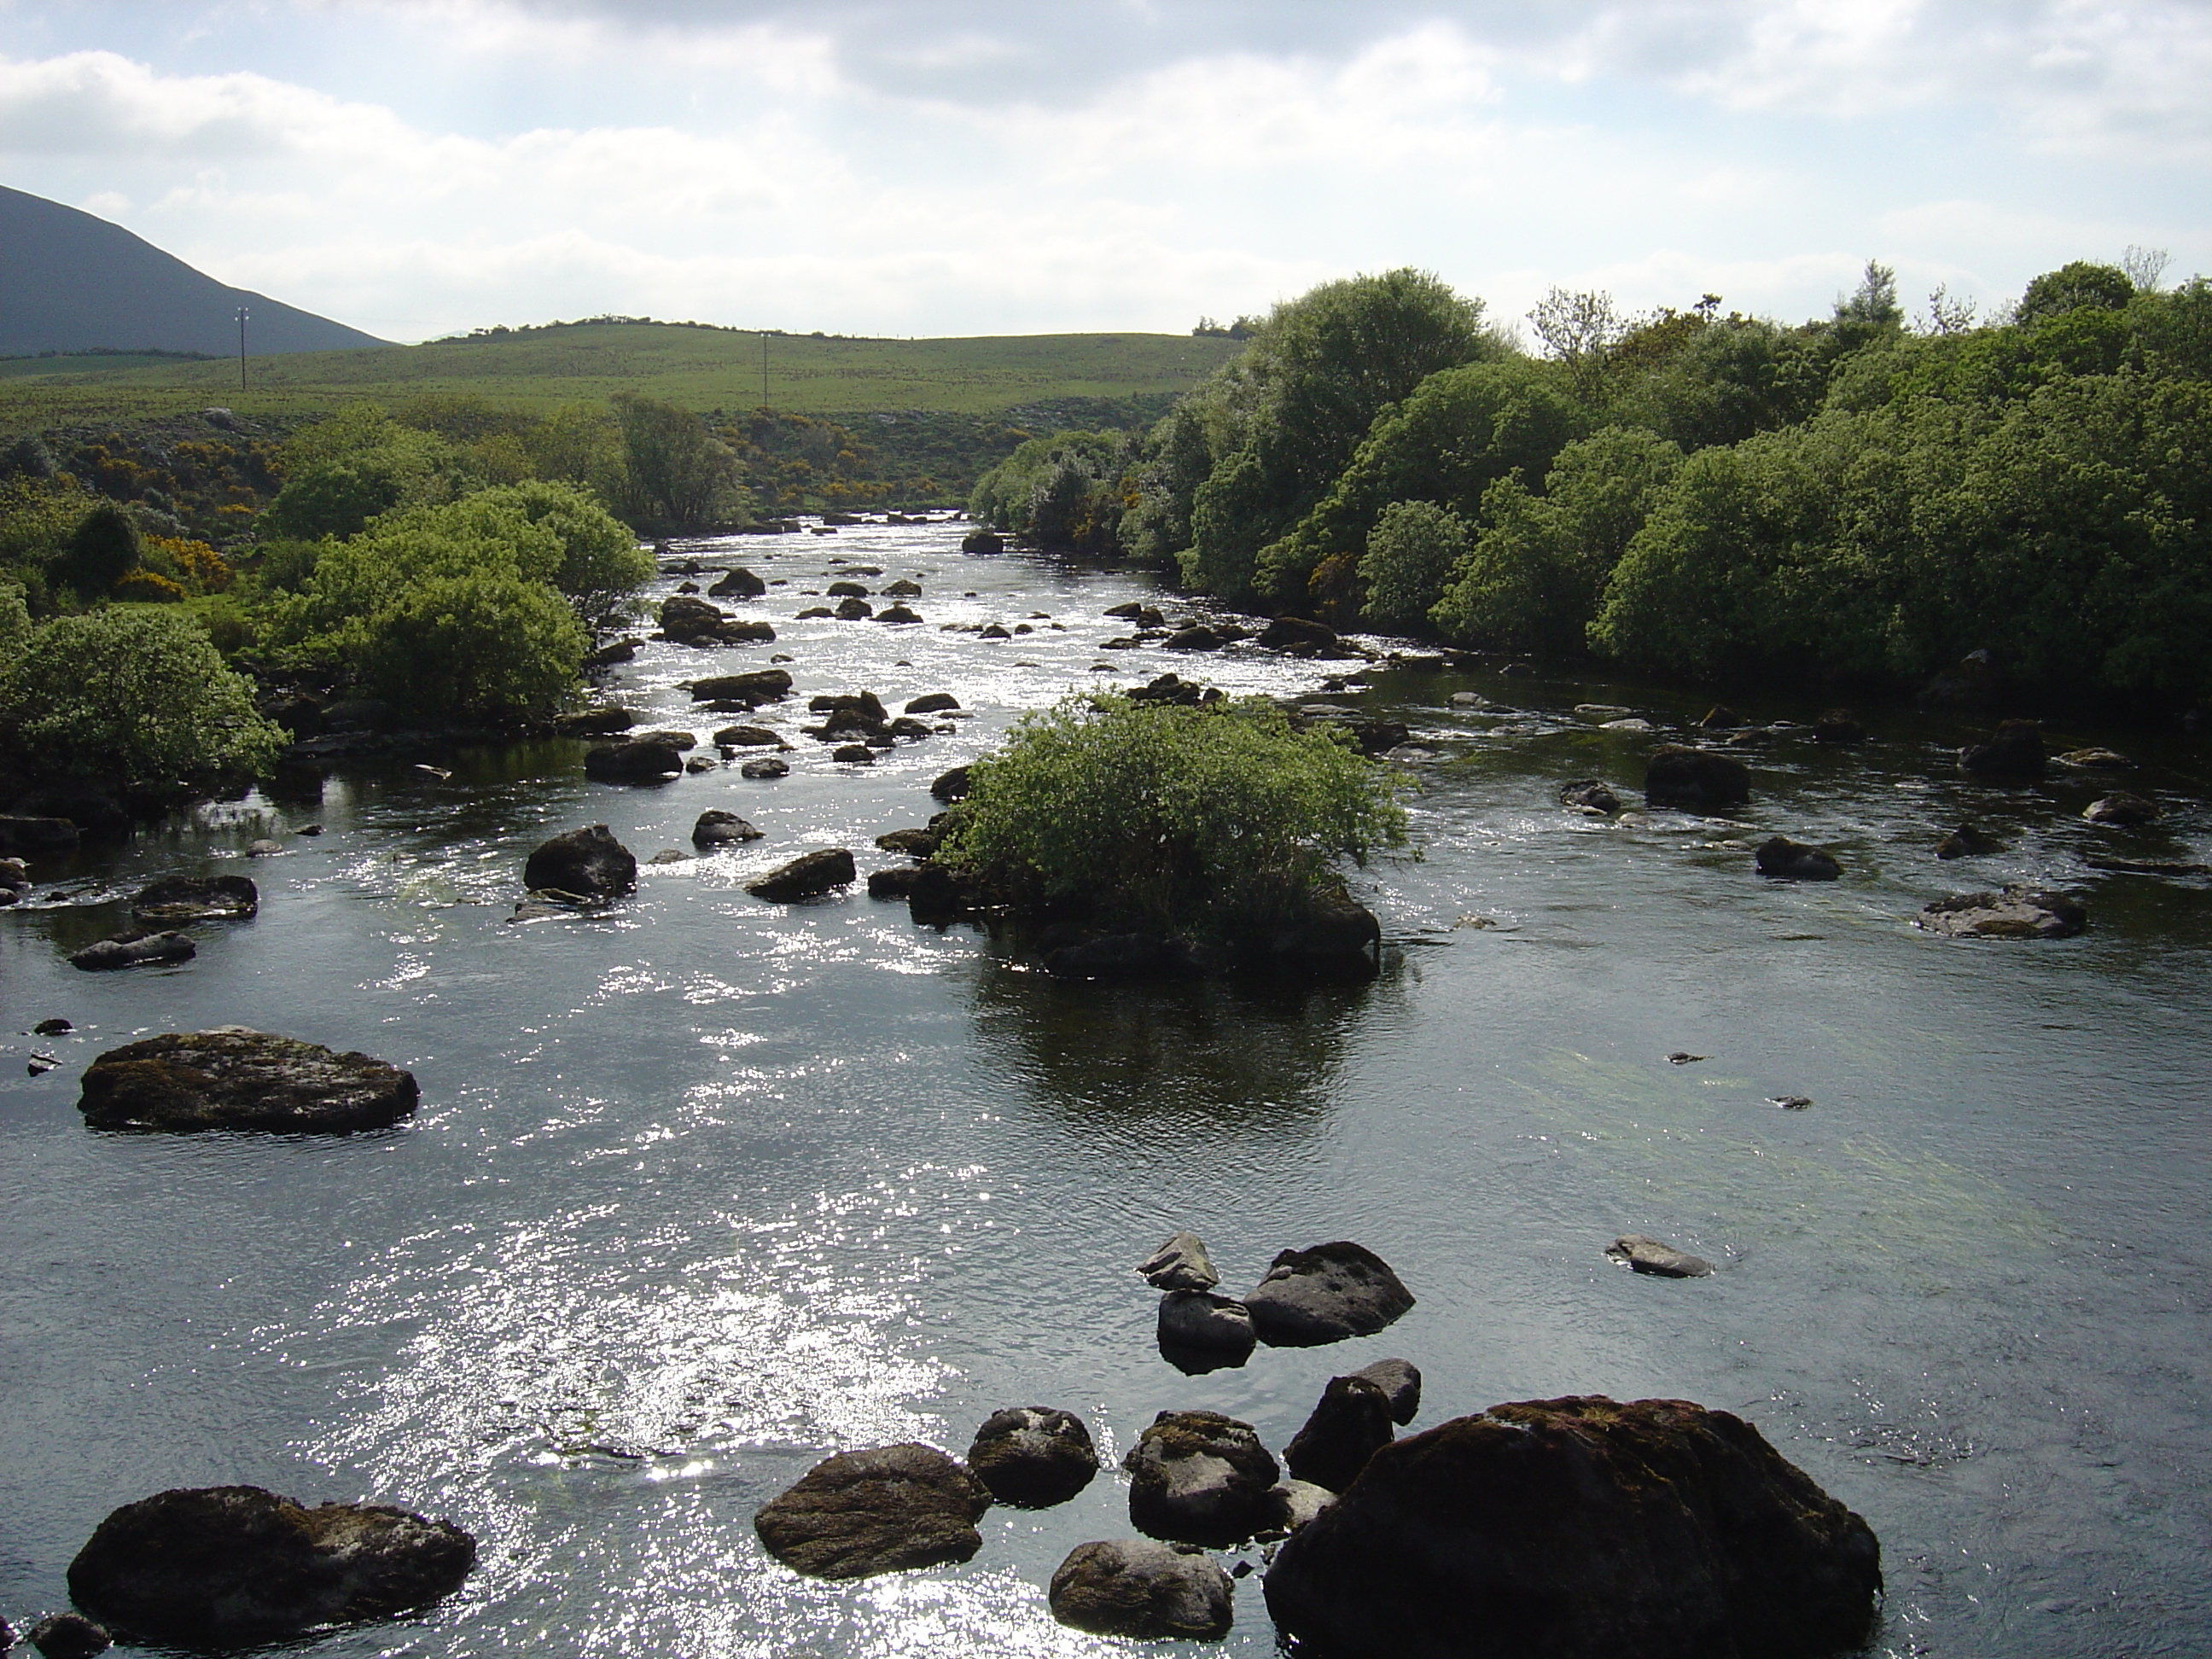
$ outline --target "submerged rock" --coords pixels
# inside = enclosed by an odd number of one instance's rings
[[[1036,1509],[1055,1505],[1074,1497],[1089,1485],[1099,1468],[1095,1443],[1082,1419],[1065,1410],[1030,1406],[997,1411],[981,1426],[968,1453],[968,1467],[996,1501],[1017,1507]]]
[[[596,824],[556,836],[540,845],[529,857],[524,872],[525,886],[532,890],[554,890],[575,896],[586,902],[607,902],[635,890],[637,865],[634,854],[616,839],[606,824]]]
[[[1378,1383],[1360,1376],[1332,1377],[1312,1413],[1285,1450],[1283,1462],[1291,1477],[1339,1493],[1347,1489],[1375,1452],[1395,1439],[1390,1401]]]
[[[755,896],[775,902],[792,902],[813,896],[850,884],[858,878],[854,859],[848,850],[839,848],[812,852],[782,866],[748,885],[745,890]]]
[[[1750,799],[1749,773],[1741,761],[1715,750],[1668,744],[1655,749],[1649,758],[1644,787],[1648,805],[1701,811],[1743,805]]]
[[[1855,746],[1864,744],[1868,738],[1867,730],[1860,721],[1846,711],[1832,710],[1823,714],[1814,722],[1813,729],[1815,740],[1824,745]]]
[[[1776,836],[1760,844],[1755,853],[1755,867],[1760,875],[1774,878],[1808,881],[1829,881],[1839,878],[1842,871],[1838,863],[1828,852]]]
[[[160,878],[140,890],[133,897],[131,909],[134,921],[165,922],[250,919],[258,914],[258,889],[252,880],[237,875],[200,878],[176,876]]]
[[[1610,1259],[1640,1273],[1675,1278],[1711,1276],[1715,1270],[1710,1262],[1646,1236],[1629,1235],[1618,1237],[1604,1252]]]
[[[1340,1240],[1305,1249],[1288,1249],[1277,1255],[1262,1280],[1243,1299],[1259,1338],[1274,1347],[1317,1346],[1373,1334],[1387,1327],[1414,1305],[1415,1299],[1382,1259],[1357,1243]]]
[[[798,1572],[824,1579],[843,1580],[970,1559],[981,1543],[975,1523],[991,1505],[990,1493],[966,1468],[940,1450],[912,1443],[834,1455],[815,1466],[794,1485],[762,1507],[755,1516],[755,1529],[770,1555]]]
[[[1097,1635],[1146,1640],[1217,1640],[1226,1634],[1233,1620],[1231,1581],[1221,1567],[1203,1553],[1188,1553],[1150,1539],[1086,1542],[1077,1547],[1052,1575],[1048,1600],[1054,1618],[1063,1626]]]
[[[83,1073],[79,1109],[92,1127],[164,1130],[248,1129],[287,1133],[340,1133],[387,1127],[412,1114],[420,1094],[412,1073],[357,1052],[341,1053],[312,1043],[232,1025],[198,1032],[166,1034],[124,1046],[98,1056]]]
[[[2012,885],[1995,893],[1984,892],[1953,896],[1929,903],[1916,916],[1916,925],[1926,930],[1954,937],[2059,939],[2079,933],[2087,927],[2087,910],[2080,902],[2063,894]]]
[[[1559,800],[1562,805],[1602,816],[1609,816],[1620,811],[1621,804],[1613,791],[1601,781],[1594,780],[1578,780],[1562,786],[1559,792]]]
[[[1206,1291],[1219,1284],[1219,1275],[1213,1268],[1202,1242],[1192,1232],[1179,1231],[1170,1235],[1154,1252],[1135,1267],[1135,1272],[1154,1288],[1167,1291]]]
[[[1161,1412],[1122,1462],[1132,1479],[1129,1503],[1132,1522],[1148,1536],[1212,1548],[1232,1547],[1264,1527],[1271,1517],[1270,1492],[1279,1478],[1279,1470],[1250,1425],[1211,1411]]]
[[[143,965],[155,965],[191,960],[196,955],[196,945],[187,935],[175,932],[152,933],[125,933],[90,945],[71,954],[68,959],[74,967],[85,971],[108,971]]]
[[[1376,1453],[1355,1486],[1284,1544],[1265,1580],[1267,1602],[1282,1635],[1334,1659],[1822,1659],[1856,1648],[1872,1632],[1881,1579],[1879,1544],[1864,1521],[1823,1492],[1740,1418],[1678,1401],[1615,1401],[1595,1397],[1504,1404],[1401,1441]]]
[[[77,1604],[144,1642],[190,1648],[234,1647],[284,1639],[319,1626],[390,1617],[434,1601],[459,1587],[476,1559],[476,1540],[459,1527],[387,1506],[335,1503],[308,1508],[256,1486],[172,1490],[118,1509],[103,1521],[68,1569],[70,1594]]]

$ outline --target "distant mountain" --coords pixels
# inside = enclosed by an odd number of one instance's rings
[[[119,226],[60,204],[0,185],[0,357],[101,348],[231,354],[238,349],[236,309],[248,307],[248,351],[254,356],[383,346],[391,343],[252,292],[224,286]]]

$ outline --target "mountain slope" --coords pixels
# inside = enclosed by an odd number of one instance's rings
[[[226,287],[116,224],[36,196],[0,185],[0,356],[106,348],[232,354],[237,350],[236,309],[249,307],[248,349],[252,356],[386,345],[375,337],[249,291]]]

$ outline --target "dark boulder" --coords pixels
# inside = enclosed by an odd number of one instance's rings
[[[1257,643],[1266,648],[1279,650],[1296,654],[1310,654],[1338,649],[1340,642],[1335,631],[1321,623],[1290,616],[1282,616],[1273,618],[1257,637]]]
[[[964,799],[969,791],[970,768],[963,765],[951,769],[940,775],[931,785],[930,793],[935,799],[949,804]]]
[[[2002,721],[1989,741],[1961,749],[1959,765],[1968,774],[2008,781],[2030,781],[2043,778],[2047,769],[2047,757],[2039,722],[2022,719]]]
[[[865,743],[841,745],[832,751],[831,759],[836,763],[855,765],[872,765],[875,763],[875,755],[873,750]]]
[[[962,706],[957,699],[951,694],[940,692],[923,695],[908,701],[902,710],[908,715],[919,715],[945,711],[959,710]]]
[[[788,763],[776,756],[766,756],[742,763],[738,769],[740,777],[754,781],[779,779],[788,775],[790,769]]]
[[[2081,817],[2087,823],[2120,827],[2136,827],[2156,822],[2164,816],[2162,810],[2156,803],[2143,796],[2128,792],[2119,791],[2094,801],[2081,812]]]
[[[587,653],[582,660],[581,665],[586,669],[603,668],[633,660],[641,641],[635,638],[625,638]]]
[[[732,748],[781,746],[782,739],[777,733],[768,728],[753,725],[735,725],[715,731],[712,735],[712,740],[717,746]]]
[[[1616,795],[1602,782],[1593,780],[1578,780],[1562,786],[1559,792],[1559,799],[1562,805],[1602,816],[1609,816],[1621,811],[1621,804]]]
[[[1604,1252],[1608,1258],[1640,1273],[1673,1278],[1710,1277],[1715,1270],[1710,1262],[1657,1240],[1641,1235],[1629,1235],[1618,1237]]]
[[[1202,1242],[1193,1232],[1176,1231],[1134,1269],[1153,1288],[1169,1291],[1209,1290],[1219,1283],[1219,1274],[1214,1270]]]
[[[1283,1464],[1291,1477],[1340,1493],[1348,1488],[1375,1452],[1395,1439],[1389,1399],[1377,1383],[1359,1376],[1331,1378],[1310,1417],[1285,1449]]]
[[[617,706],[602,706],[556,716],[554,722],[554,730],[561,736],[576,738],[611,736],[630,730],[635,724],[635,719],[630,711]]]
[[[1824,714],[1814,722],[1813,729],[1815,740],[1823,744],[1840,746],[1855,746],[1863,744],[1868,740],[1868,733],[1863,725],[1847,711],[1832,710]]]
[[[168,1491],[117,1510],[105,1519],[70,1565],[67,1577],[73,1601],[144,1643],[186,1648],[230,1648],[285,1639],[323,1626],[388,1618],[436,1601],[460,1586],[476,1559],[476,1541],[459,1527],[387,1506],[337,1503],[308,1508],[252,1486]]]
[[[747,886],[745,891],[757,897],[775,902],[793,902],[813,896],[850,884],[857,878],[856,866],[851,852],[842,848],[823,850],[807,854],[778,868]]]
[[[791,673],[778,667],[706,678],[693,682],[690,693],[694,702],[741,701],[754,704],[781,700],[789,695],[793,684]]]
[[[704,848],[736,844],[762,839],[763,832],[738,815],[719,809],[711,809],[702,813],[695,823],[690,837],[694,846]]]
[[[597,824],[563,833],[544,842],[529,855],[524,872],[525,886],[532,890],[556,890],[588,900],[609,901],[635,890],[637,865],[634,854],[617,840],[605,824]]]
[[[865,586],[852,580],[838,580],[831,582],[826,590],[827,596],[834,598],[867,598],[871,591]]]
[[[835,610],[834,615],[840,620],[867,620],[874,615],[874,609],[866,600],[849,597],[840,600]]]
[[[699,746],[695,732],[670,729],[654,729],[636,734],[629,740],[636,743],[654,744],[673,749],[680,754]]]
[[[1648,761],[1644,788],[1648,805],[1701,811],[1743,805],[1750,799],[1749,773],[1741,760],[1713,750],[1668,744],[1654,749]]]
[[[683,751],[665,744],[621,741],[593,747],[585,756],[584,769],[586,777],[595,781],[626,784],[658,783],[684,772]]]
[[[1264,946],[1264,965],[1291,973],[1330,978],[1363,978],[1373,975],[1379,966],[1381,943],[1380,921],[1340,886],[1323,885],[1307,893],[1289,915],[1261,939],[1235,942],[1237,955],[1250,959],[1255,943]]]
[[[866,884],[868,895],[872,899],[909,901],[922,873],[921,867],[910,865],[887,868],[872,872],[868,876]]]
[[[420,1092],[411,1073],[356,1052],[338,1053],[319,1045],[230,1025],[198,1032],[166,1034],[124,1046],[98,1056],[82,1075],[78,1108],[92,1127],[164,1130],[246,1129],[287,1133],[342,1133],[387,1127],[413,1114]]]
[[[979,1428],[966,1459],[970,1471],[998,1502],[1021,1508],[1039,1509],[1063,1503],[1085,1489],[1098,1472],[1097,1452],[1083,1419],[1065,1410],[1030,1406],[997,1411]]]
[[[961,541],[961,550],[964,554],[977,555],[998,555],[1005,550],[1005,542],[1000,536],[988,530],[979,528],[967,533]]]
[[[1956,830],[1945,836],[1937,844],[1936,853],[1940,860],[1949,860],[1965,857],[1993,854],[2005,850],[2005,843],[1999,838],[1983,830],[1970,821],[1963,821]]]
[[[882,595],[896,599],[919,597],[924,590],[919,583],[908,579],[900,579],[885,585],[880,591]]]
[[[719,643],[720,630],[726,617],[721,608],[701,599],[678,594],[664,601],[658,614],[660,630],[678,643]]]
[[[1340,1240],[1306,1249],[1279,1252],[1260,1283],[1243,1298],[1261,1340],[1275,1347],[1317,1346],[1381,1331],[1413,1306],[1415,1299],[1383,1261],[1358,1243]]]
[[[755,1516],[755,1529],[769,1554],[795,1571],[825,1579],[841,1580],[969,1560],[981,1546],[975,1522],[991,1505],[990,1495],[966,1468],[940,1450],[912,1443],[836,1455],[815,1466],[794,1485],[762,1507]]]
[[[250,919],[258,914],[258,889],[250,878],[234,876],[201,878],[176,876],[160,878],[140,890],[131,899],[132,919],[143,922],[169,922]]]
[[[0,815],[0,856],[29,857],[74,848],[80,841],[80,830],[75,822],[64,817],[44,817],[15,815]]]
[[[113,1638],[105,1627],[77,1613],[66,1612],[48,1616],[35,1623],[23,1638],[45,1659],[90,1659],[113,1646]],[[0,1644],[13,1640],[0,1637]]]
[[[1272,1509],[1269,1494],[1281,1474],[1250,1425],[1210,1411],[1161,1412],[1122,1462],[1132,1479],[1129,1502],[1132,1523],[1148,1536],[1212,1548],[1231,1548],[1266,1525]]]
[[[931,857],[938,848],[941,839],[939,831],[927,828],[909,828],[891,831],[875,838],[875,845],[880,849],[922,860]]]
[[[1201,652],[1220,649],[1224,642],[1215,630],[1202,624],[1194,624],[1176,630],[1163,641],[1163,649],[1180,651]]]
[[[896,625],[914,625],[922,623],[924,617],[902,603],[894,603],[876,612],[872,619],[880,623]]]
[[[1043,951],[1040,962],[1054,978],[1080,981],[1143,981],[1187,976],[1194,970],[1188,950],[1179,942],[1146,933],[1094,936]]]
[[[2087,925],[2087,910],[2080,902],[2063,894],[2011,885],[1996,893],[1985,892],[1954,896],[1929,902],[1916,916],[1916,925],[1925,930],[1954,937],[2063,939],[2081,933]]]
[[[1356,1485],[1283,1545],[1264,1583],[1278,1631],[1303,1648],[1342,1659],[1822,1659],[1855,1649],[1872,1633],[1881,1581],[1879,1545],[1867,1524],[1781,1457],[1750,1424],[1684,1401],[1579,1398],[1502,1405],[1398,1442],[1376,1453]]]
[[[85,971],[106,971],[143,965],[156,965],[191,960],[196,956],[196,945],[185,933],[173,932],[148,933],[127,933],[85,946],[68,957],[71,965]]]
[[[1146,1539],[1088,1542],[1077,1547],[1054,1573],[1048,1589],[1048,1604],[1054,1619],[1065,1626],[1097,1635],[1144,1640],[1216,1640],[1226,1635],[1233,1622],[1232,1583],[1227,1573],[1209,1557]]]
[[[908,896],[914,919],[923,922],[949,921],[968,914],[984,902],[984,897],[964,875],[934,862],[920,866]]]
[[[745,599],[759,598],[767,592],[767,584],[764,580],[744,567],[738,567],[731,569],[706,590],[709,597]]]
[[[1187,1375],[1201,1375],[1216,1370],[1242,1367],[1249,1360],[1259,1340],[1249,1310],[1232,1298],[1206,1291],[1170,1291],[1162,1297],[1158,1314],[1156,1340],[1161,1356]]]
[[[1383,1391],[1394,1422],[1401,1426],[1409,1424],[1418,1413],[1421,1398],[1421,1373],[1412,1363],[1402,1358],[1393,1358],[1376,1361],[1351,1374],[1372,1382]]]
[[[1759,844],[1754,854],[1755,867],[1760,875],[1774,878],[1809,881],[1827,881],[1838,879],[1842,872],[1839,863],[1827,852],[1777,836]]]

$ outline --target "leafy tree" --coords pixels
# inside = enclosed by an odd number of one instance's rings
[[[1156,564],[1171,564],[1177,552],[1192,545],[1190,514],[1196,491],[1206,483],[1213,465],[1206,420],[1197,400],[1184,398],[1145,437],[1133,497],[1123,516],[1121,532],[1125,548],[1135,557]]]
[[[974,763],[969,794],[936,856],[1039,907],[1071,902],[1091,906],[1100,921],[1207,935],[1277,919],[1333,877],[1335,860],[1403,843],[1406,828],[1388,775],[1334,732],[1293,730],[1273,704],[1259,698],[1187,708],[1102,696],[1070,698],[1018,721],[1001,753]]]
[[[2123,311],[2136,294],[2136,285],[2124,271],[2114,266],[2076,260],[2031,280],[2014,309],[2014,321],[2028,325],[2087,307],[2109,312]]]
[[[50,568],[53,578],[88,601],[107,595],[119,580],[139,566],[143,549],[138,527],[129,512],[117,502],[102,501],[88,511],[73,529]]]
[[[410,586],[390,604],[359,622],[354,632],[353,666],[371,693],[410,711],[441,718],[504,720],[557,707],[576,684],[588,636],[571,610],[543,584],[495,569],[439,576]]]
[[[1071,430],[1024,441],[1012,455],[984,474],[969,496],[968,511],[972,518],[1054,549],[1103,553],[1117,546],[1127,490],[1125,478],[1135,461],[1127,434]]]
[[[295,434],[284,444],[280,459],[286,481],[258,521],[257,530],[265,539],[307,541],[357,534],[373,518],[401,507],[452,499],[481,481],[477,471],[444,438],[395,422],[374,404],[356,404]]]
[[[626,509],[635,523],[674,531],[708,528],[744,509],[744,495],[736,456],[709,432],[703,420],[690,409],[627,391],[611,399],[623,450]]]
[[[605,405],[574,402],[550,411],[519,436],[539,478],[570,482],[592,489],[611,503],[620,501],[624,465],[621,427]]]
[[[169,610],[117,607],[54,619],[32,632],[0,690],[27,753],[58,763],[56,769],[119,776],[133,783],[204,778],[211,774],[262,774],[270,768],[285,737],[256,712],[251,684],[226,667],[205,631],[189,617]]]
[[[1370,532],[1357,572],[1364,584],[1364,616],[1384,627],[1407,630],[1424,625],[1447,574],[1467,556],[1471,538],[1467,522],[1449,508],[1428,501],[1400,501],[1385,507]]]
[[[1577,395],[1593,407],[1601,401],[1607,368],[1614,348],[1632,331],[1632,325],[1617,315],[1611,295],[1604,292],[1570,292],[1554,285],[1527,315],[1547,355],[1565,366]]]
[[[1448,636],[1471,642],[1566,657],[1580,652],[1602,586],[1683,459],[1677,446],[1644,428],[1610,428],[1563,447],[1545,480],[1543,495],[1531,494],[1517,471],[1497,482],[1484,497],[1483,512],[1487,526],[1442,590],[1429,616]]]

